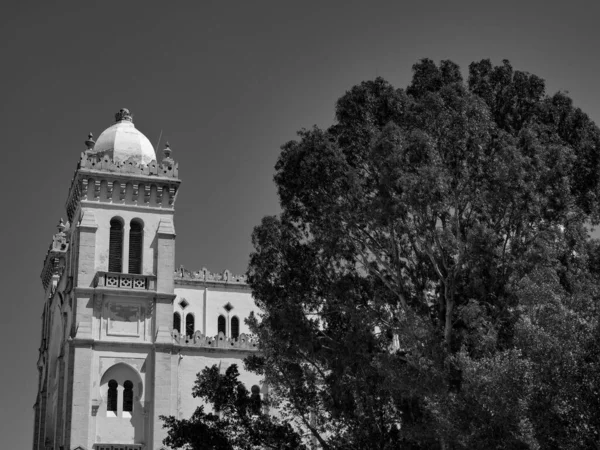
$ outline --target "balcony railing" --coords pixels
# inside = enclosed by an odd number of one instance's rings
[[[121,289],[144,290],[156,290],[156,275],[127,274],[114,272],[108,272],[100,271],[97,272],[93,282],[94,287],[100,287]]]
[[[95,443],[94,446],[94,450],[142,450],[144,444],[107,444]]]

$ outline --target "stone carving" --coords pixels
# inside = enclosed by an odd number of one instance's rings
[[[147,290],[156,290],[156,277],[152,275],[128,274],[116,273],[112,272],[98,271],[95,276],[92,283],[93,287],[120,289]]]
[[[43,286],[46,291],[50,286],[53,276],[60,278],[65,270],[66,264],[66,255],[68,250],[69,244],[67,236],[67,231],[69,230],[69,226],[64,224],[63,220],[61,218],[57,227],[59,231],[54,235],[45,259],[43,269],[41,275]]]
[[[240,284],[244,285],[247,284],[247,279],[246,275],[232,275],[230,271],[226,270],[221,273],[213,273],[204,268],[199,271],[194,272],[186,269],[182,266],[175,272],[175,279],[190,280],[205,281],[232,284]]]
[[[132,122],[132,116],[129,110],[125,108],[121,108],[120,111],[115,114],[115,121],[118,122],[125,120],[131,122]]]
[[[232,338],[228,338],[221,332],[216,336],[212,337],[206,336],[199,331],[196,331],[193,336],[186,336],[182,335],[176,330],[172,330],[171,334],[173,339],[174,343],[184,346],[194,347],[226,349],[251,350],[258,351],[259,349],[258,341],[254,336],[246,334],[242,334],[236,339]]]

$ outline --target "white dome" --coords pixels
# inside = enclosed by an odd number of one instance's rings
[[[115,116],[117,122],[100,134],[93,148],[93,153],[100,155],[109,155],[115,163],[121,163],[132,158],[136,163],[147,164],[156,159],[156,155],[152,145],[146,136],[136,129],[132,121],[130,113],[127,109],[122,109]]]

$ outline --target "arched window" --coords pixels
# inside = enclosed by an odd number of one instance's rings
[[[195,328],[194,318],[193,314],[189,313],[186,316],[186,334],[187,336],[191,336],[194,334]]]
[[[224,316],[223,315],[219,315],[218,320],[218,333],[221,333],[226,334],[226,320]]]
[[[235,339],[239,338],[239,321],[238,317],[235,316],[231,318],[231,337]]]
[[[133,411],[133,384],[130,380],[126,380],[123,385],[124,389],[123,390],[123,412],[129,412]]]
[[[107,411],[117,412],[117,391],[118,383],[113,378],[108,382],[107,405]]]
[[[122,272],[122,258],[123,236],[123,222],[118,218],[113,218],[110,222],[109,251],[109,259],[108,268],[109,272]]]
[[[251,387],[250,406],[250,410],[253,415],[257,415],[260,414],[261,406],[261,400],[260,389],[258,385],[254,385]]]
[[[176,311],[173,315],[173,329],[178,331],[180,334],[181,330],[181,317],[179,313],[177,312]]]
[[[137,220],[132,220],[130,224],[129,247],[129,273],[134,274],[142,274],[142,257],[143,235],[143,226],[141,222]]]

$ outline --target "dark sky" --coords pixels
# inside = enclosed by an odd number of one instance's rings
[[[162,143],[169,140],[183,180],[176,207],[177,263],[193,269],[245,271],[250,250],[250,232],[264,215],[278,213],[278,204],[272,178],[279,147],[303,127],[331,125],[335,100],[358,82],[381,75],[397,87],[405,87],[410,81],[411,67],[419,58],[452,59],[466,72],[469,63],[488,57],[497,65],[506,57],[516,69],[535,73],[546,80],[549,93],[566,89],[577,104],[597,122],[600,118],[600,105],[597,10],[594,2],[460,2],[308,2],[119,2],[17,2],[4,6],[0,20],[0,122],[2,126],[2,174],[5,178],[1,226],[5,242],[1,269],[4,295],[0,320],[2,367],[0,374],[0,447],[15,449],[30,449],[32,437],[32,406],[35,401],[43,293],[39,277],[46,252],[59,218],[66,216],[64,208],[68,188],[88,131],[96,136],[113,123],[114,113],[123,106],[133,111],[135,124],[155,145],[162,130]]]

